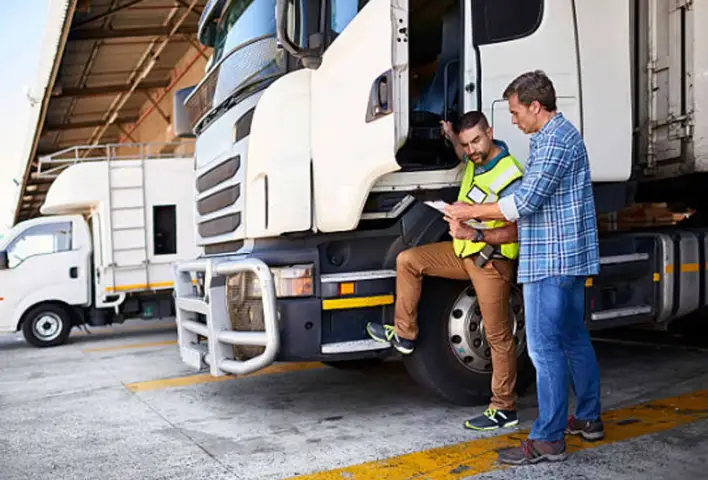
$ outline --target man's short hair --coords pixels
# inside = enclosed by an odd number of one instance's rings
[[[461,117],[459,121],[459,132],[466,130],[471,129],[479,125],[482,130],[486,130],[489,128],[489,124],[485,115],[480,111],[471,111],[466,113]]]
[[[540,70],[527,72],[519,76],[510,83],[504,92],[503,98],[507,100],[515,94],[517,95],[520,103],[528,107],[532,102],[537,101],[547,111],[552,112],[557,109],[556,100],[556,94],[553,84],[546,74]]]

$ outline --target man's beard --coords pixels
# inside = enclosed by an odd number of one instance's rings
[[[483,153],[479,152],[481,153],[476,154],[472,157],[473,163],[480,164],[481,164],[485,163],[488,157],[488,153]]]

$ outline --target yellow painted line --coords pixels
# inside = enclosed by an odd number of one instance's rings
[[[371,307],[377,306],[394,304],[394,295],[379,295],[381,296],[360,297],[333,299],[326,299],[322,301],[322,310],[328,310]]]
[[[654,273],[653,276],[653,281],[655,282],[659,282],[660,280],[660,274],[658,273]]]
[[[142,382],[127,384],[125,386],[128,390],[134,393],[195,385],[199,384],[220,382],[243,378],[274,374],[308,370],[323,368],[326,366],[319,362],[300,362],[298,363],[287,363],[272,365],[254,373],[240,376],[232,375],[228,375],[220,377],[215,377],[209,374],[202,374]]]
[[[507,466],[497,463],[497,449],[518,446],[521,439],[525,439],[528,431],[520,432],[485,438],[448,446],[413,453],[324,472],[294,477],[290,480],[370,480],[397,480],[419,478],[429,480],[444,480],[465,478],[492,471],[503,469]],[[575,452],[672,429],[708,418],[708,389],[693,393],[654,401],[647,403],[605,412],[602,418],[605,425],[605,439],[595,442],[585,442],[576,437],[567,437],[568,452]]]
[[[700,268],[699,264],[697,263],[691,263],[687,264],[682,264],[680,268],[681,272],[699,272]]]
[[[81,351],[85,353],[98,352],[103,352],[125,350],[131,349],[150,348],[155,347],[176,345],[178,341],[174,340],[170,340],[168,341],[154,342],[133,344],[125,345],[119,345],[82,349]]]
[[[114,292],[123,291],[144,289],[148,289],[169,288],[174,286],[174,282],[170,281],[164,282],[157,282],[146,284],[133,284],[118,286],[110,287],[106,287],[105,290],[107,292]],[[191,284],[197,284],[197,280],[193,279]]]
[[[174,286],[174,282],[169,281],[167,282],[158,282],[147,284],[136,284],[122,285],[111,287],[106,287],[105,290],[107,292],[114,292],[134,290],[147,289],[169,288]]]

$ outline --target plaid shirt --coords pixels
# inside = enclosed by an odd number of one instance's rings
[[[531,137],[530,152],[522,181],[514,194],[499,201],[500,210],[509,221],[518,221],[519,242],[520,246],[518,276],[519,283],[535,282],[550,276],[570,275],[579,276],[596,275],[599,271],[599,247],[594,200],[587,153],[581,134],[561,113],[557,113],[544,127]]]

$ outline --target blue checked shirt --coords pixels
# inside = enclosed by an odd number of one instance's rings
[[[517,221],[520,247],[518,275],[518,283],[530,283],[552,276],[566,275],[581,276],[596,275],[599,271],[599,245],[594,201],[587,152],[580,132],[560,113],[556,113],[552,119],[531,138],[529,156],[523,177],[514,194],[499,200],[500,209],[507,220]]]

